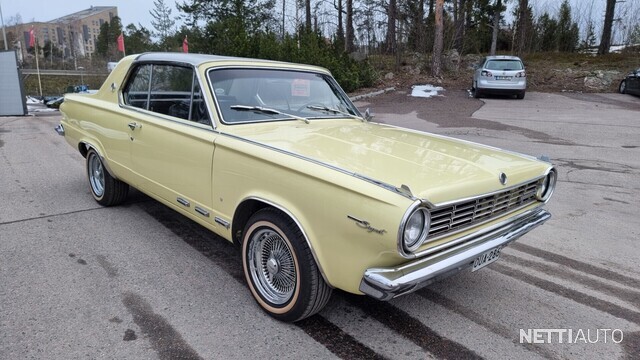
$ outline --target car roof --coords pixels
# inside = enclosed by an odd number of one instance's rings
[[[497,55],[493,56],[487,56],[486,59],[489,60],[517,60],[521,61],[521,59],[520,58],[516,56],[502,55]]]
[[[312,67],[325,70],[316,66],[297,64],[260,59],[246,58],[216,55],[173,52],[149,52],[138,55],[135,59],[136,62],[173,62],[193,65],[197,67],[198,66],[205,63],[226,62],[230,61],[258,63],[268,65],[298,65],[308,67]]]

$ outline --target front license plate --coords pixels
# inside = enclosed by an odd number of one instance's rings
[[[502,246],[495,248],[484,253],[475,259],[472,268],[472,272],[476,271],[492,263],[499,259],[500,253]]]

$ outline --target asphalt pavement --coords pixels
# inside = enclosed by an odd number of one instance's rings
[[[359,101],[360,108],[373,107],[377,121],[434,132],[528,154],[549,156],[559,169],[558,188],[548,208],[553,218],[503,251],[502,258],[482,271],[462,273],[412,294],[385,303],[337,291],[321,314],[292,325],[272,320],[258,308],[245,285],[238,248],[135,190],[124,205],[104,209],[92,200],[86,178],[84,159],[52,130],[60,116],[0,117],[0,359],[314,359],[341,358],[346,359],[573,358],[640,359],[640,217],[640,98],[616,94],[562,94],[528,93],[524,100],[497,98],[474,100],[461,91],[446,93],[444,98],[409,100],[384,107],[378,97]],[[426,109],[435,102],[467,103],[479,109],[448,124],[448,117],[434,118],[406,109],[418,100]],[[379,96],[405,96],[400,93]]]

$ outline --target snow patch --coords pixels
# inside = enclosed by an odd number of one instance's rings
[[[444,96],[438,93],[444,91],[445,91],[443,87],[435,86],[428,84],[424,85],[416,85],[412,86],[412,91],[411,96],[416,97],[429,98],[435,96]]]

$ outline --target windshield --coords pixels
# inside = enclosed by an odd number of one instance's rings
[[[489,70],[500,70],[504,71],[515,70],[523,70],[523,65],[521,61],[517,60],[490,60],[486,63],[485,68]]]
[[[221,113],[223,122],[228,124],[239,123],[302,119],[306,120],[326,118],[360,117],[359,113],[330,76],[316,73],[297,71],[265,69],[232,68],[213,70],[208,74],[218,108]]]

